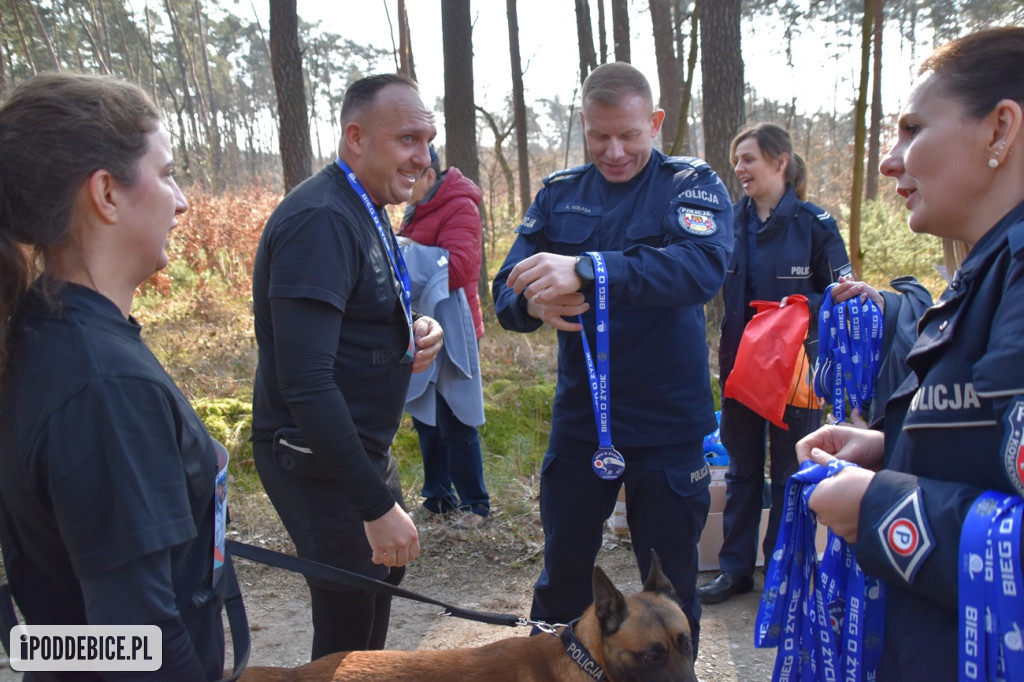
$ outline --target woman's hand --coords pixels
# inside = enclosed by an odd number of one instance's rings
[[[838,421],[833,413],[829,412],[826,416],[826,422],[830,425],[836,425],[849,424],[859,428],[868,428],[868,424],[861,414],[860,408],[853,408],[846,422]]]
[[[817,515],[818,521],[828,526],[835,533],[850,543],[856,543],[858,536],[858,526],[860,505],[865,493],[875,474],[871,470],[855,467],[846,467],[818,484],[808,500],[808,506]],[[807,459],[826,467],[834,457],[819,449],[813,449]]]
[[[796,445],[796,454],[800,463],[810,460],[820,464],[821,456],[837,458],[850,461],[865,469],[878,470],[882,465],[884,454],[884,434],[878,431],[846,425],[826,425],[799,440]],[[821,451],[821,455],[815,455],[814,450]]]
[[[858,295],[862,303],[870,298],[884,313],[884,299],[878,291],[866,283],[854,280],[852,277],[840,277],[837,284],[830,290],[833,300],[837,303],[841,303]]]
[[[822,427],[801,439],[795,446],[799,462],[810,461],[825,467],[835,458],[854,462],[859,467],[847,467],[818,484],[808,501],[809,506],[819,520],[848,542],[856,542],[858,531],[858,522],[860,503],[874,475],[874,471],[881,467],[884,455],[884,434],[878,431],[850,426],[829,425]]]

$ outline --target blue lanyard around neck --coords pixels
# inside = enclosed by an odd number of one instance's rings
[[[353,190],[360,198],[367,212],[371,218],[377,230],[383,247],[396,278],[402,289],[401,299],[407,322],[410,329],[410,344],[406,354],[411,358],[415,353],[414,339],[412,328],[411,293],[411,280],[401,250],[393,247],[393,235],[389,237],[391,230],[386,230],[378,212],[368,194],[352,170],[339,156],[335,162],[338,168],[342,171]]]
[[[819,565],[815,544],[816,518],[806,505],[817,484],[852,463],[834,459],[827,468],[806,461],[787,483],[783,516],[777,542],[769,564],[755,627],[755,646],[778,648],[773,681],[806,682],[841,679],[854,681],[873,679],[881,651],[881,634],[884,623],[884,592],[881,580],[865,575],[857,565],[853,548],[829,530],[827,549]]]
[[[1020,538],[1024,499],[987,490],[975,500],[964,522],[961,534],[958,591],[958,615],[960,648],[958,679],[962,681],[995,679],[1016,682],[1024,679],[1024,642],[1021,637],[1024,626],[1024,583],[1021,576]]]
[[[819,398],[832,403],[833,414],[838,422],[845,422],[845,406],[847,398],[852,408],[860,410],[865,419],[864,409],[874,396],[876,379],[881,363],[881,353],[884,335],[883,311],[869,298],[862,303],[858,295],[837,305],[831,296],[832,284],[824,292],[819,313],[819,354],[814,377],[814,389]]]

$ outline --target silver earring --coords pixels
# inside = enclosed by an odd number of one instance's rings
[[[997,168],[998,166],[998,160],[995,158],[990,158],[988,161],[988,166],[993,169]]]

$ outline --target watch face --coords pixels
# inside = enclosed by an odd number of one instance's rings
[[[578,276],[582,279],[591,281],[595,279],[593,260],[588,256],[578,256],[575,265],[575,270]]]

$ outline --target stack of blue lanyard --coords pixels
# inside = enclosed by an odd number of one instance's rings
[[[819,398],[831,403],[836,422],[846,422],[845,404],[848,398],[851,408],[860,410],[863,417],[867,418],[866,409],[874,395],[876,378],[880,366],[884,332],[883,312],[870,298],[861,303],[859,295],[838,304],[834,303],[831,293],[833,283],[825,291],[819,313],[819,353],[814,378],[814,389]]]
[[[773,678],[775,682],[817,682],[821,680],[873,680],[880,656],[884,621],[884,583],[866,574],[857,565],[853,548],[829,530],[827,548],[820,562],[815,545],[817,520],[806,504],[818,483],[853,463],[835,459],[827,468],[807,461],[787,482],[786,501],[777,543],[769,564],[755,628],[755,646],[778,648]]]
[[[1021,574],[1020,539],[1024,501],[1019,496],[986,491],[973,504],[961,531],[958,601],[959,609],[959,680],[1002,680],[1013,682],[1024,680],[1024,587]]]

